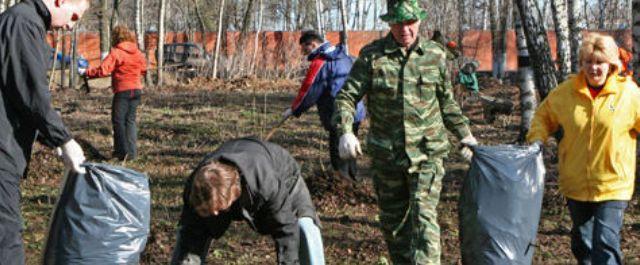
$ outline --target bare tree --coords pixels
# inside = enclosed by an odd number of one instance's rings
[[[160,0],[160,3],[158,11],[159,12],[158,19],[158,29],[157,52],[157,86],[163,86],[163,72],[164,50],[165,28],[165,19],[167,0]]]
[[[571,71],[571,50],[569,38],[568,17],[566,0],[552,0],[551,8],[555,27],[556,37],[556,48],[557,60],[559,68],[558,75],[560,82],[567,78]]]
[[[340,42],[345,48],[346,53],[348,54],[349,49],[348,48],[348,37],[347,33],[348,29],[346,10],[345,0],[339,0],[340,2],[340,10],[342,25],[342,30],[340,36]]]
[[[65,85],[66,67],[65,69],[66,61],[65,59],[66,55],[66,31],[64,30],[60,30],[60,32],[62,36],[61,41],[62,39],[61,46],[62,46],[61,50],[60,71],[60,88],[62,91],[65,87]]]
[[[109,0],[101,0],[101,10],[99,15],[100,17],[100,50],[101,60],[105,58],[110,50],[109,31],[110,30],[109,25],[109,18],[107,15],[109,8]]]
[[[69,86],[71,89],[75,89],[76,85],[76,72],[78,71],[77,56],[77,25],[73,29],[71,34],[71,59],[69,75]]]
[[[527,45],[532,61],[536,62],[533,66],[535,74],[536,86],[542,98],[546,97],[549,91],[557,86],[556,69],[551,57],[546,30],[543,26],[541,20],[541,15],[539,10],[531,0],[515,0],[522,24],[525,35],[527,39]]]
[[[219,6],[219,13],[218,28],[216,42],[216,46],[214,54],[214,60],[212,74],[212,78],[215,79],[217,78],[217,69],[219,58],[220,52],[220,48],[222,32],[222,22],[225,3],[225,0],[221,0],[221,4]]]
[[[255,68],[258,50],[259,45],[259,41],[260,31],[262,30],[263,14],[263,0],[259,0],[259,7],[258,24],[255,32],[254,45],[253,54],[251,62],[250,70],[251,74],[254,74],[254,70]]]
[[[493,56],[492,71],[492,75],[501,82],[504,75],[504,71],[506,66],[506,32],[509,10],[511,7],[511,0],[506,0],[502,1],[502,7],[500,4],[501,1],[497,0],[489,0],[490,4],[492,43]]]
[[[640,0],[633,0],[632,4],[633,20],[633,53],[635,59],[633,65],[634,70],[634,74],[636,81],[640,83]]]
[[[568,23],[571,54],[571,68],[572,72],[578,72],[579,67],[578,62],[578,52],[581,45],[582,39],[582,25],[580,13],[580,8],[578,4],[578,0],[567,0],[568,14]]]
[[[317,31],[320,35],[324,35],[323,29],[322,12],[322,1],[320,0],[315,0],[316,13]]]
[[[110,21],[110,30],[113,30],[114,27],[118,25],[119,13],[119,9],[120,1],[118,0],[113,0],[113,7],[111,16]]]
[[[528,50],[526,37],[523,31],[521,20],[519,15],[515,14],[518,10],[514,10],[515,27],[518,52],[518,76],[520,87],[521,120],[519,140],[520,142],[524,142],[526,134],[531,124],[537,104],[535,93],[534,75]]]

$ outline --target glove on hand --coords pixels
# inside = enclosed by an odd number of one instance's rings
[[[82,167],[80,165],[85,161],[85,157],[82,149],[76,141],[72,139],[66,143],[56,149],[58,155],[62,157],[66,168],[80,174],[85,174],[86,170]]]
[[[293,112],[292,114],[292,110],[291,108],[287,108],[282,114],[282,118],[285,119],[290,118],[288,117],[292,116]]]
[[[344,159],[348,159],[355,158],[359,155],[362,155],[362,152],[359,141],[353,133],[345,133],[340,137],[339,142],[339,154],[340,158]]]
[[[478,143],[475,137],[471,135],[469,135],[461,140],[461,145],[462,143],[463,147],[460,151],[461,154],[466,161],[470,162],[473,156],[473,152],[470,147],[476,146],[479,144]]]

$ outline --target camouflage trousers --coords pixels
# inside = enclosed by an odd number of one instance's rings
[[[373,178],[378,200],[380,212],[379,216],[382,230],[393,264],[440,264],[441,249],[440,244],[440,229],[438,224],[436,208],[439,200],[444,170],[442,159],[433,159],[423,162],[420,166],[418,171],[414,173],[409,173],[405,170],[390,168],[388,163],[379,163],[373,162]]]

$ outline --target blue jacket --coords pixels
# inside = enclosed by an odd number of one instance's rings
[[[314,105],[317,105],[320,118],[325,128],[330,127],[330,121],[334,111],[334,105],[335,97],[342,87],[347,78],[353,64],[354,59],[345,53],[344,46],[340,45],[336,46],[331,46],[329,42],[325,42],[310,54],[308,55],[307,60],[311,62],[310,66],[296,98],[292,104],[292,111],[294,116],[298,117]],[[355,123],[358,123],[364,119],[366,115],[365,105],[360,101],[357,106],[356,116],[354,118]]]

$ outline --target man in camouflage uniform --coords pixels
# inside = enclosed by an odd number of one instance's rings
[[[369,44],[362,49],[345,84],[336,99],[336,110],[333,119],[341,136],[339,149],[342,157],[355,157],[361,153],[359,142],[352,133],[353,115],[356,103],[366,95],[370,116],[370,133],[368,137],[368,153],[372,159],[373,180],[378,198],[381,226],[393,264],[440,264],[440,235],[436,211],[444,173],[443,160],[450,148],[445,128],[454,133],[466,147],[461,150],[464,157],[469,160],[473,154],[467,146],[478,144],[469,129],[468,124],[453,96],[449,73],[446,67],[446,51],[441,44],[417,36],[420,21],[426,17],[426,12],[419,7],[416,0],[388,1],[389,12],[380,18],[390,24],[391,32],[385,37]]]

